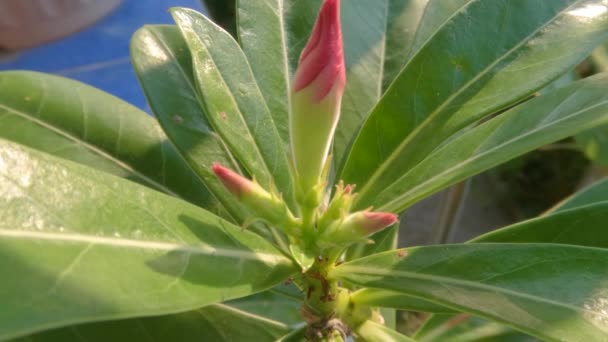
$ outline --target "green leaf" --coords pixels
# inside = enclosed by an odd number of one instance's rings
[[[527,333],[546,340],[601,341],[608,331],[605,296],[608,291],[608,249],[546,244],[472,244],[466,245],[431,246],[392,251],[349,262],[337,267],[330,276],[361,286],[396,291],[488,319],[507,324]]]
[[[0,72],[0,137],[6,139],[128,179],[186,200],[215,212],[222,213],[222,207],[213,197],[168,140],[156,121],[145,113],[117,98],[79,82],[41,73],[22,71]]]
[[[414,57],[409,61],[365,122],[352,148],[340,178],[349,184],[357,184],[359,191],[356,208],[363,208],[374,203],[377,194],[389,186],[422,160],[450,136],[487,115],[509,106],[525,98],[578,63],[598,44],[608,37],[607,23],[608,15],[602,0],[503,0],[491,1],[473,0],[449,17],[424,43]]]
[[[218,179],[211,169],[213,163],[218,162],[235,170],[240,170],[238,165],[217,133],[213,131],[206,119],[203,108],[199,101],[193,76],[192,59],[186,43],[176,26],[160,25],[156,26],[146,26],[135,33],[131,42],[131,50],[134,68],[150,104],[164,130],[191,167],[228,211],[236,222],[243,224],[251,215],[226,188]],[[266,228],[258,224],[250,225],[251,230],[267,238],[271,238]]]
[[[439,30],[451,20],[453,16],[463,10],[472,0],[460,0],[444,1],[436,0],[412,1],[410,0],[411,6],[404,14],[408,14],[414,16],[409,19],[414,22],[416,26],[405,31],[413,35],[408,40],[404,47],[399,47],[397,40],[390,49],[403,49],[401,61],[399,68],[395,68],[394,78],[398,75],[401,70],[437,32]]]
[[[296,325],[302,322],[302,318],[299,311],[302,305],[303,297],[302,299],[300,290],[295,289],[299,295],[295,296],[286,290],[284,285],[280,285],[272,289],[246,297],[240,298],[226,303],[230,306],[250,313],[292,326]]]
[[[237,5],[238,21],[238,33],[243,51],[247,58],[262,93],[270,110],[284,144],[288,146],[290,142],[289,133],[289,98],[290,78],[294,71],[295,65],[290,64],[288,58],[288,38],[291,43],[291,31],[287,31],[285,13],[286,5],[284,0],[239,0]],[[300,1],[298,5],[306,9],[299,18],[304,22],[313,21],[315,14],[313,7],[318,7],[319,1]],[[306,36],[302,35],[301,39],[305,40]],[[287,9],[291,8],[287,4]]]
[[[356,328],[357,335],[361,337],[364,341],[369,342],[379,342],[392,341],[409,342],[414,340],[406,336],[399,333],[393,329],[387,327],[381,324],[376,323],[368,320]]]
[[[545,144],[562,139],[580,131],[603,124],[608,123],[608,94],[605,90],[608,85],[608,74],[601,74],[591,78],[576,82],[569,86],[557,90],[529,101],[478,126],[457,137],[433,152],[423,161],[400,177],[393,185],[375,194],[374,201],[380,210],[398,212],[437,191]]]
[[[351,246],[347,251],[345,257],[346,260],[354,260],[366,256],[386,251],[397,248],[398,239],[399,225],[397,224],[375,234],[370,237],[373,243],[361,243]]]
[[[409,311],[436,313],[442,314],[449,313],[454,313],[455,311],[444,306],[439,305],[414,297],[403,294],[399,292],[368,288],[364,288],[353,293],[351,297],[351,300],[354,304],[367,306],[389,308],[394,308]]]
[[[198,99],[192,68],[192,58],[186,44],[177,27],[164,25],[162,26],[145,26],[135,33],[131,42],[131,55],[135,71],[150,105],[164,130],[184,158],[204,183],[240,224],[246,219],[246,211],[226,189],[212,172],[211,167],[214,161],[236,170],[240,170],[221,139],[211,128],[205,117],[204,110]]]
[[[306,327],[305,325],[300,327],[293,330],[293,331],[286,335],[276,340],[276,342],[305,342],[306,340]]]
[[[536,242],[564,244],[593,247],[608,248],[608,231],[605,226],[608,221],[608,202],[602,202],[597,204],[561,211],[551,215],[530,220],[503,228],[483,235],[472,240],[471,242],[499,242],[522,243]]]
[[[335,134],[334,155],[336,161],[340,162],[339,171],[347,155],[362,124],[368,116],[371,110],[401,71],[409,59],[432,34],[455,12],[471,0],[432,1],[426,0],[381,0],[373,2],[363,1],[343,4],[342,11],[346,65],[348,73],[348,81],[343,100],[341,118]]]
[[[362,124],[391,83],[397,76],[412,54],[419,49],[421,42],[434,32],[441,23],[465,3],[472,0],[431,1],[427,0],[389,0],[361,1],[342,3],[341,13],[344,35],[345,56],[348,80],[343,99],[341,117],[335,134],[334,147],[334,158],[341,166]]]
[[[134,319],[77,325],[43,332],[15,340],[15,342],[43,342],[60,341],[65,342],[76,341],[104,342],[111,341],[173,341],[177,342],[214,341],[222,342],[243,341],[273,341],[290,331],[286,325],[245,312],[226,305],[215,304],[195,311],[165,316],[138,318]]]
[[[485,234],[468,242],[473,243],[501,242],[506,243],[549,243],[574,245],[591,247],[608,248],[608,234],[605,228],[605,224],[608,220],[608,202],[600,202],[592,205],[582,206],[575,206],[571,209],[559,211],[554,214],[525,221]],[[392,291],[373,289],[364,289],[353,293],[353,302],[363,305],[387,307],[424,312],[441,313],[447,313],[453,310],[416,298]],[[600,194],[594,190],[599,190],[603,187],[592,187],[588,191]]]
[[[289,247],[290,252],[295,261],[300,265],[302,273],[310,269],[313,265],[316,257],[312,251],[302,249],[299,245],[295,244],[290,244]]]
[[[384,90],[382,86],[384,75],[385,60],[386,54],[390,47],[387,39],[388,35],[389,23],[397,25],[398,23],[392,22],[406,4],[411,1],[402,1],[398,4],[392,0],[382,0],[368,1],[360,0],[358,1],[343,2],[341,8],[341,17],[343,29],[344,52],[347,74],[347,83],[342,101],[340,119],[334,137],[333,157],[337,163],[341,163],[350,148],[355,136],[361,125],[381,96]],[[406,33],[401,35],[401,43],[405,43],[410,35]],[[400,22],[411,18],[409,17],[400,18]],[[409,29],[413,24],[408,24]]]
[[[608,201],[608,179],[603,179],[579,191],[546,213],[551,214],[576,208]]]
[[[197,207],[116,177],[7,142],[0,141],[0,271],[8,276],[0,284],[0,340],[46,329],[78,323],[174,313],[191,310],[206,305],[259,292],[279,283],[297,270],[294,263],[265,240]]]
[[[552,215],[534,219],[506,227],[479,237],[469,242],[503,242],[516,243],[545,242],[594,247],[608,248],[608,235],[605,228],[605,222],[608,222],[608,203],[599,202],[593,205],[595,197],[605,191],[605,182],[601,182],[575,196],[570,206],[567,201],[564,209],[559,209]],[[476,326],[474,330],[481,334],[497,332],[506,328],[501,328],[493,323],[476,325],[479,320],[471,318],[472,323],[465,322],[464,326],[449,323],[450,321],[459,322],[457,316],[434,316],[417,335],[417,337],[430,336],[427,340],[452,338],[461,334],[472,324]],[[410,297],[401,298],[397,295],[384,299],[382,290],[370,290],[371,296],[364,293],[361,297],[372,305],[387,305],[391,307],[396,307],[402,303],[409,304]],[[507,330],[497,336],[497,341],[507,340],[510,335],[515,341],[522,336]],[[420,307],[423,311],[432,312],[442,312],[439,310],[424,310],[433,308]]]
[[[428,321],[424,325],[415,335],[416,339],[421,342],[441,341],[460,342],[534,342],[539,341],[530,336],[517,332],[502,324],[494,322],[490,322],[465,314],[461,314],[456,316],[446,315],[435,315]]]
[[[198,12],[187,9],[174,8],[172,14],[192,54],[195,78],[207,118],[229,147],[234,156],[239,160],[250,175],[256,178],[261,185],[268,189],[275,186],[292,207],[294,202],[292,179],[286,149],[280,137],[268,107],[262,95],[243,52],[231,36]]]

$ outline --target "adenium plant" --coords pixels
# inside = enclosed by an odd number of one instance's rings
[[[608,4],[602,0],[512,0],[342,1],[249,0],[238,2],[237,41],[200,13],[182,8],[171,9],[176,25],[145,26],[132,37],[132,61],[155,118],[99,90],[56,76],[24,71],[0,72],[0,268],[4,274],[0,287],[0,339],[31,341],[111,340],[224,341],[385,341],[506,340],[605,341],[608,337],[608,194],[605,180],[585,190],[538,218],[492,232],[467,243],[396,249],[398,214],[429,195],[536,148],[608,122],[608,76],[601,74],[534,96],[535,92],[572,68],[608,37]],[[412,337],[395,331],[396,309],[429,313],[423,326]]]

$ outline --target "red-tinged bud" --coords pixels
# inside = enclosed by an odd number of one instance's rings
[[[264,192],[265,192],[260,186],[246,178],[231,170],[223,166],[218,163],[213,163],[212,168],[213,171],[220,180],[229,191],[238,198],[241,199],[246,193],[250,193],[254,191],[256,187],[259,188]]]
[[[398,222],[398,216],[394,214],[382,212],[360,211],[349,215],[341,222],[337,223],[329,228],[323,235],[321,245],[323,247],[327,247],[343,245],[350,243],[363,241],[368,236],[382,230]]]
[[[394,214],[390,213],[380,212],[362,212],[362,218],[357,218],[357,223],[361,229],[369,235],[388,227],[394,224],[398,221],[398,216]]]
[[[283,229],[288,230],[292,229],[295,225],[295,220],[286,205],[279,196],[275,196],[264,189],[256,182],[250,180],[227,168],[217,163],[213,163],[212,170],[228,190],[234,195],[249,209],[261,218],[272,224],[276,225]]]
[[[322,102],[332,89],[337,88],[341,94],[345,84],[345,71],[342,36],[340,24],[340,0],[325,0],[323,4],[309,40],[301,54],[299,62],[299,66],[294,79],[294,92],[298,92],[314,83],[314,101],[318,103]]]
[[[324,166],[326,162],[331,142],[339,117],[341,101],[346,81],[342,36],[340,25],[340,0],[325,0],[322,6],[311,36],[301,55],[298,68],[295,74],[292,86],[290,122],[290,126],[292,149],[295,167],[299,181],[300,191],[300,197],[306,197],[314,186],[323,183],[322,176]]]

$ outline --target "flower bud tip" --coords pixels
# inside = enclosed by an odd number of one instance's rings
[[[394,214],[390,213],[380,212],[365,212],[363,214],[365,218],[365,223],[362,228],[369,234],[379,231],[394,224],[398,222],[398,216]]]
[[[302,51],[299,62],[299,67],[296,73],[294,81],[294,91],[297,92],[307,87],[316,81],[316,90],[314,100],[320,102],[337,86],[337,92],[341,94],[346,83],[342,35],[340,24],[340,0],[325,0],[320,11],[311,36],[306,46]]]
[[[233,171],[227,168],[216,162],[212,163],[212,170],[228,190],[236,196],[240,198],[245,193],[251,191],[252,182],[244,177]]]

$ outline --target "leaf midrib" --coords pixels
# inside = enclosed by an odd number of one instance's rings
[[[29,230],[12,229],[8,227],[0,227],[0,237],[8,239],[27,240],[34,240],[51,241],[76,244],[85,244],[95,246],[104,246],[114,248],[130,248],[142,250],[174,252],[182,252],[191,255],[206,255],[232,258],[241,260],[244,259],[264,262],[267,264],[279,265],[280,264],[292,264],[289,259],[280,254],[274,254],[262,252],[253,252],[240,250],[229,248],[218,248],[205,244],[183,244],[172,242],[149,240],[139,240],[93,235],[88,235],[73,233],[54,233]]]
[[[289,329],[289,326],[287,324],[274,320],[270,318],[239,309],[229,305],[223,304],[216,304],[214,305],[220,307],[225,310],[233,312],[240,315],[272,325],[278,328],[285,329]]]
[[[10,107],[4,104],[0,104],[0,108],[8,112],[18,116],[53,132],[77,144],[98,155],[119,167],[135,175],[158,190],[162,191],[173,196],[181,199],[182,197],[165,186],[152,179],[126,163],[114,157],[107,152],[87,142],[82,140],[59,127],[53,125],[40,119],[34,117],[26,113],[15,108]]]
[[[531,294],[519,292],[502,287],[489,285],[479,282],[447,277],[393,269],[389,270],[378,268],[355,266],[345,264],[335,269],[332,274],[337,277],[364,286],[368,286],[367,282],[352,280],[353,276],[358,274],[364,276],[375,275],[379,276],[398,277],[415,280],[420,280],[463,287],[466,288],[478,289],[490,292],[501,293],[506,295],[524,299],[559,307],[578,312],[586,312],[595,316],[601,314],[583,307],[578,307],[571,304],[561,302]],[[405,292],[399,289],[391,288],[389,290],[401,293]],[[597,260],[587,257],[586,260]],[[421,294],[415,294],[416,298]],[[340,277],[342,273],[346,276]]]
[[[572,7],[580,3],[581,0],[577,0],[556,13],[556,15],[533,31],[518,43],[495,60],[482,70],[474,77],[463,85],[459,90],[452,94],[427,116],[423,123],[417,126],[389,155],[384,162],[379,165],[365,184],[361,189],[358,196],[354,201],[353,206],[356,206],[359,201],[365,197],[365,193],[369,191],[394,160],[398,158],[401,153],[420,132],[427,128],[434,119],[458,97],[489,72],[497,65],[512,54],[519,50],[522,46],[546,27],[554,22]],[[428,43],[445,25],[445,22],[441,28],[436,31],[418,51],[420,52]],[[449,18],[451,18],[458,13],[471,4],[478,1],[474,0],[469,3]],[[414,58],[412,58],[408,64],[402,69],[402,73],[409,65]],[[394,83],[389,88],[385,94],[388,94]]]
[[[415,191],[426,186],[435,180],[455,170],[474,162],[495,152],[499,149],[518,141],[518,140],[527,138],[539,132],[539,131],[549,129],[550,127],[558,125],[565,121],[569,120],[576,116],[581,115],[588,111],[608,104],[608,99],[575,112],[556,121],[552,121],[549,125],[539,126],[531,130],[524,134],[515,137],[479,154],[474,155],[473,158],[468,158],[438,174],[431,177],[402,194],[391,201],[379,207],[379,210],[389,210],[391,205],[392,205],[396,202],[400,202],[403,198],[407,198],[411,193],[415,193]],[[403,179],[416,169],[414,166],[413,168],[393,183],[394,184],[398,183],[402,179]],[[449,144],[444,147],[445,148],[453,145]],[[436,153],[433,153],[428,157],[430,158]],[[435,152],[438,153],[444,149],[442,149]]]

